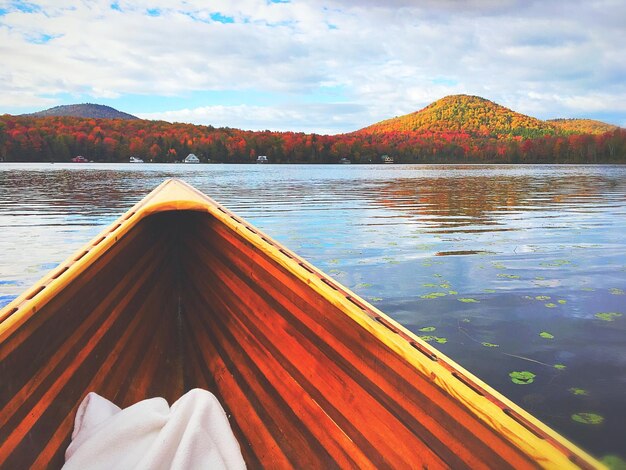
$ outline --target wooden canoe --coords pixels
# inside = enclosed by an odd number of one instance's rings
[[[0,312],[0,468],[61,467],[72,430],[75,410],[87,392],[94,391],[123,407],[149,397],[163,396],[171,403],[188,390],[198,387],[212,391],[224,405],[249,467],[297,468],[597,468],[601,464],[371,305],[239,217],[180,180],[167,180],[79,251]]]

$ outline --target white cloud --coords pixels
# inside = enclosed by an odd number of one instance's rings
[[[249,98],[251,90],[282,95],[284,99],[272,106],[240,102],[225,107],[203,102],[189,109],[157,114],[134,113],[236,127],[347,132],[376,120],[414,111],[447,94],[466,93],[481,95],[519,111],[540,117],[573,116],[606,112],[626,122],[626,31],[623,27],[626,5],[618,0],[533,2],[517,0],[428,1],[395,0],[383,3],[370,0],[312,0],[308,2],[270,3],[264,0],[214,1],[209,10],[202,0],[119,1],[113,9],[110,1],[71,2],[62,0],[34,1],[40,8],[30,13],[14,10],[0,16],[0,108],[45,106],[61,94],[123,99],[126,94],[173,96],[200,90],[244,90]],[[343,89],[336,105],[309,105],[321,88],[330,85]],[[212,19],[215,12],[235,23],[223,24]],[[226,124],[206,120],[223,120]]]

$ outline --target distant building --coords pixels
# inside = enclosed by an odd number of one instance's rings
[[[79,155],[79,156],[74,157],[72,160],[72,162],[77,163],[87,163],[88,161],[89,160],[84,157]]]
[[[381,161],[384,163],[394,163],[394,158],[388,155],[382,155],[381,157]]]
[[[138,157],[131,156],[129,159],[129,162],[132,163],[144,163],[144,160]]]
[[[191,153],[184,159],[184,163],[199,163],[200,161],[198,157],[195,154]]]
[[[350,159],[349,159],[345,157],[344,157],[339,160],[340,165],[341,164],[349,164],[351,163]]]
[[[261,155],[259,157],[258,155],[256,162],[259,163],[268,163],[268,159],[267,156]]]

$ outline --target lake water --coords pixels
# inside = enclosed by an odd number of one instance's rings
[[[380,308],[540,419],[597,456],[626,453],[626,166],[381,166],[336,165],[332,166],[208,165],[6,164],[0,164],[0,306],[5,305],[168,177],[180,177],[245,218]],[[532,383],[514,384],[509,373],[526,371],[536,374]]]

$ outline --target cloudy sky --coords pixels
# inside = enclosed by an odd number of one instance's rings
[[[264,129],[332,133],[352,131],[382,119],[413,112],[446,95],[462,93],[482,96],[520,112],[544,119],[558,117],[590,117],[626,127],[626,2],[622,0],[289,0],[138,0],[43,0],[23,1],[0,0],[0,113],[22,114],[62,104],[89,102],[105,104],[145,118],[252,129]]]

